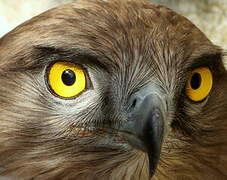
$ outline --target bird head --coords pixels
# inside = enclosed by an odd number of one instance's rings
[[[215,177],[221,179],[226,177],[227,154],[227,95],[227,73],[224,67],[222,49],[215,45],[194,25],[189,20],[165,7],[144,1],[128,0],[87,0],[74,2],[48,11],[24,23],[0,39],[0,159],[1,175],[25,179],[151,179],[207,179]]]

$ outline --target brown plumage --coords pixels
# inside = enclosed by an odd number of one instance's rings
[[[14,179],[93,179],[104,180],[149,179],[149,161],[147,157],[150,148],[141,151],[141,147],[134,146],[134,142],[129,143],[127,137],[119,131],[129,120],[129,101],[130,97],[146,88],[161,99],[164,123],[164,135],[160,159],[152,180],[223,180],[227,179],[227,72],[223,65],[223,53],[222,49],[212,44],[200,30],[187,19],[165,7],[144,1],[128,0],[85,0],[65,5],[42,14],[21,25],[0,39],[0,175],[10,177]],[[90,84],[84,92],[72,99],[63,99],[53,95],[48,87],[47,76],[48,68],[54,61],[68,61],[83,65],[86,70]],[[205,100],[198,102],[191,101],[185,94],[185,86],[192,70],[202,66],[209,67],[213,75],[213,88]],[[82,129],[80,134],[78,128],[83,126],[96,128],[87,132]]]

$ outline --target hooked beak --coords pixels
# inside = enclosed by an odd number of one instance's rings
[[[149,168],[150,178],[154,175],[160,156],[162,143],[163,139],[164,129],[164,120],[163,105],[162,101],[158,96],[153,94],[149,94],[143,91],[133,95],[129,101],[131,105],[131,107],[128,113],[128,120],[120,129],[120,130],[128,141],[133,147],[143,151],[148,154],[149,164]]]

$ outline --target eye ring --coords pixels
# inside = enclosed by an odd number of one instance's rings
[[[186,94],[189,99],[195,102],[198,102],[204,100],[209,94],[212,88],[213,84],[213,77],[211,71],[208,67],[201,67],[192,71],[190,77],[187,82],[186,87]]]
[[[52,94],[56,95],[58,97],[66,99],[71,99],[76,97],[87,89],[87,77],[85,69],[80,65],[65,61],[58,61],[53,63],[48,67],[47,76],[46,76],[48,88]]]

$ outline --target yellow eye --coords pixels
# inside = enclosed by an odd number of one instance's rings
[[[186,88],[186,95],[193,101],[200,101],[207,97],[212,88],[213,80],[212,74],[209,68],[205,67],[200,67],[202,68],[198,68],[193,71],[192,72],[190,77],[187,83]]]
[[[86,87],[86,80],[85,73],[81,66],[68,62],[57,62],[51,66],[50,69],[48,77],[48,82],[50,86],[50,87],[58,96],[66,98],[74,97],[75,96],[82,92]]]

